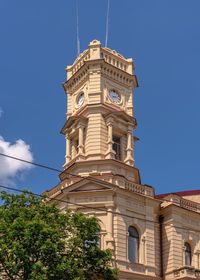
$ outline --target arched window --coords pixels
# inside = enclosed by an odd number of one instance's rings
[[[137,263],[139,262],[139,236],[138,232],[136,228],[132,226],[129,226],[128,231],[128,257],[129,261]]]
[[[191,247],[189,243],[185,242],[184,247],[185,245],[185,265],[190,266],[191,266],[192,255],[191,254]]]

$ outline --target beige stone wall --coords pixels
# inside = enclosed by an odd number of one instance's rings
[[[156,222],[154,226],[155,236],[155,269],[156,275],[160,275],[161,273],[161,254],[160,241],[161,243],[160,236],[160,225],[157,223]],[[158,211],[157,213],[160,211],[156,210]]]
[[[80,182],[76,185],[72,185],[64,189],[60,194],[55,196],[58,198],[67,200],[73,203],[81,204],[86,206],[86,209],[68,204],[67,207],[73,209],[78,209],[87,215],[96,215],[100,221],[101,229],[101,245],[102,249],[112,249],[113,253],[114,262],[123,274],[124,279],[159,279],[159,259],[155,256],[159,256],[159,245],[157,233],[158,233],[158,226],[156,223],[156,213],[158,212],[159,202],[151,198],[123,189],[118,188],[112,189],[106,187],[106,183],[104,189],[93,182],[85,182],[84,184]],[[137,228],[139,235],[140,244],[139,247],[139,263],[131,263],[128,259],[128,226],[133,226]],[[67,205],[64,204],[59,206],[63,211]],[[120,214],[109,213],[110,210]],[[105,209],[105,212],[99,210],[98,208]],[[143,276],[148,278],[140,278]],[[94,206],[94,209],[89,208]]]
[[[47,194],[50,198],[55,197],[67,200],[73,203],[81,204],[85,207],[66,205],[72,209],[81,211],[87,215],[94,215],[98,217],[101,227],[101,245],[102,249],[110,248],[113,253],[113,262],[120,269],[119,280],[142,280],[195,279],[200,279],[200,270],[198,276],[198,270],[200,266],[200,221],[199,217],[200,211],[199,196],[187,196],[182,198],[174,194],[167,195],[163,201],[155,198],[153,187],[141,185],[139,172],[134,166],[134,141],[133,132],[137,124],[134,114],[133,101],[134,90],[137,86],[137,79],[134,73],[134,64],[132,59],[127,59],[115,51],[108,48],[103,48],[98,40],[93,40],[85,51],[79,55],[72,65],[67,67],[67,79],[64,84],[64,88],[67,95],[67,120],[61,131],[66,138],[66,161],[64,165],[64,171],[60,176],[61,182]],[[133,263],[128,260],[128,226],[134,226],[139,234],[139,263]],[[192,250],[192,267],[185,267],[184,246],[185,242],[190,243]],[[113,135],[120,138],[121,159],[116,159],[113,149]],[[68,178],[65,171],[83,176],[90,176],[89,179]],[[162,229],[162,238],[160,238],[161,225],[158,220],[161,214],[164,218]],[[116,93],[117,102],[110,96],[111,91]],[[66,204],[60,203],[59,207],[64,211]],[[73,144],[76,139],[79,143],[77,148]],[[84,98],[78,102],[81,93]],[[105,209],[101,212],[98,208]]]
[[[182,197],[188,200],[194,201],[195,202],[200,203],[200,195],[189,195],[191,196],[186,195],[188,196],[184,196]]]
[[[162,236],[164,279],[200,279],[196,276],[200,265],[200,226],[199,215],[197,212],[186,209],[172,203],[164,206],[160,213],[160,201],[150,197],[137,194],[136,193],[121,189],[106,190],[99,192],[98,187],[93,193],[94,183],[87,183],[79,192],[69,193],[67,197],[72,201],[96,207],[104,207],[108,210],[112,210],[123,215],[118,215],[93,211],[89,209],[83,210],[86,214],[96,215],[101,221],[102,231],[101,239],[102,249],[109,248],[113,250],[113,256],[117,266],[120,270],[120,279],[160,279],[161,268],[160,227],[158,221],[158,217],[161,213],[164,217]],[[139,263],[130,263],[128,259],[128,227],[131,225],[136,227],[139,233],[140,238],[139,257]],[[184,261],[184,242],[190,243],[192,250],[192,264],[191,268],[186,268]],[[84,192],[89,188],[90,192]]]
[[[181,274],[188,279],[200,279],[198,278],[193,278],[196,274],[195,270],[200,268],[199,256],[200,250],[200,229],[199,215],[197,212],[182,208],[174,204],[170,204],[162,210],[165,218],[164,220],[163,233],[163,251],[164,271],[167,279],[177,279]],[[185,248],[184,246],[185,242],[189,243],[191,247],[192,258],[191,269],[189,270],[185,269]]]
[[[106,136],[106,133],[103,134],[104,138],[105,139],[101,139],[103,138],[101,134],[102,132],[102,128],[103,124],[102,115],[99,113],[92,113],[94,114],[90,114],[88,118],[88,124],[85,133],[86,134],[85,139],[85,150],[86,156],[90,155],[91,159],[92,157],[97,158],[97,154],[101,155],[103,143],[104,143],[104,146],[106,146],[105,140]],[[105,147],[104,149],[104,153],[105,151],[107,147]]]
[[[66,157],[65,168],[71,161],[88,160],[94,159],[115,158],[112,148],[112,135],[120,136],[122,161],[129,165],[134,165],[133,150],[133,142],[129,135],[136,126],[136,122],[133,116],[133,96],[134,88],[137,87],[137,80],[133,73],[134,69],[132,60],[125,58],[115,51],[101,47],[100,41],[94,40],[89,45],[88,50],[84,51],[75,61],[72,65],[67,67],[67,80],[64,84],[64,88],[67,94],[67,114],[68,118],[66,123],[62,130],[63,134],[72,141],[76,135],[71,131],[72,124],[72,120],[70,124],[70,117],[85,117],[87,121],[84,132],[84,139],[80,141],[79,137],[78,126],[76,134],[78,138],[79,142],[83,142],[83,146],[79,152],[80,156],[75,152],[73,147],[67,150],[68,141],[66,147]],[[113,90],[120,95],[120,102],[115,102],[111,97],[109,92]],[[108,129],[109,124],[106,118],[107,114],[113,114],[112,119],[112,132]],[[78,102],[80,94],[83,94],[83,99],[81,103]],[[124,112],[122,116],[117,114]]]

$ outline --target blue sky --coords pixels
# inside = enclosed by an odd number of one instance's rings
[[[135,133],[140,139],[136,147],[136,166],[140,169],[142,182],[154,186],[157,193],[200,188],[200,154],[199,150],[200,136],[199,124],[200,116],[200,80],[199,76],[200,54],[200,19],[199,15],[200,5],[200,0],[169,0],[165,1],[155,0],[111,0],[110,13],[108,47],[115,49],[127,57],[133,57],[140,86],[135,93],[135,109],[138,127]],[[76,56],[76,33],[75,0],[36,0],[32,1],[22,0],[0,0],[0,112],[0,135],[6,145],[11,148],[24,144],[28,152],[32,154],[35,161],[61,169],[64,162],[65,144],[64,138],[59,132],[65,121],[66,99],[61,84],[65,79],[65,67],[73,62]],[[81,50],[86,49],[89,42],[96,38],[104,44],[107,0],[96,1],[88,0],[79,0]],[[24,169],[22,173],[10,178],[7,183],[14,182],[17,187],[24,188],[29,188],[36,192],[41,192],[54,186],[59,181],[57,174],[43,169],[35,168],[28,170]],[[0,158],[0,169],[4,170],[4,162]],[[19,138],[25,142],[15,143]]]

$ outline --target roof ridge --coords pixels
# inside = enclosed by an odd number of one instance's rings
[[[156,198],[162,198],[171,194],[175,194],[181,196],[182,196],[198,195],[199,194],[200,196],[200,189],[195,189],[197,190],[188,190],[175,192],[171,192],[162,194],[155,195]]]

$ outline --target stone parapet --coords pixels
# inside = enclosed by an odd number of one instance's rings
[[[188,200],[179,196],[175,194],[170,194],[164,198],[164,202],[162,203],[162,207],[164,208],[169,205],[172,204],[173,204],[185,209],[199,213],[200,213],[200,203],[195,202],[190,200]]]
[[[130,59],[127,59],[123,56],[115,51],[108,48],[101,47],[101,43],[97,40],[93,40],[89,45],[89,49],[86,50],[78,56],[74,63],[66,68],[67,73],[68,75],[68,79],[70,79],[72,75],[73,75],[84,65],[85,61],[100,59],[104,59],[107,63],[112,65],[123,71],[128,72],[126,73],[132,74],[133,70],[133,60],[129,58]]]
[[[125,189],[132,192],[140,194],[146,196],[154,197],[154,189],[151,187],[145,185],[137,184],[126,179],[116,175],[108,174],[101,175],[97,173],[96,176],[88,177],[82,177],[82,178],[78,176],[69,176],[69,178],[64,180],[64,181],[56,186],[52,189],[47,192],[46,193],[47,197],[52,197],[56,196],[66,188],[81,180],[85,180],[92,181],[96,179],[100,182],[104,182],[102,183],[108,182],[109,184],[116,185],[121,188]]]
[[[181,267],[172,271],[172,272],[167,274],[166,277],[166,279],[170,279],[177,280],[175,279],[185,280],[200,279],[200,270],[195,268],[191,266],[184,266],[182,267]]]

